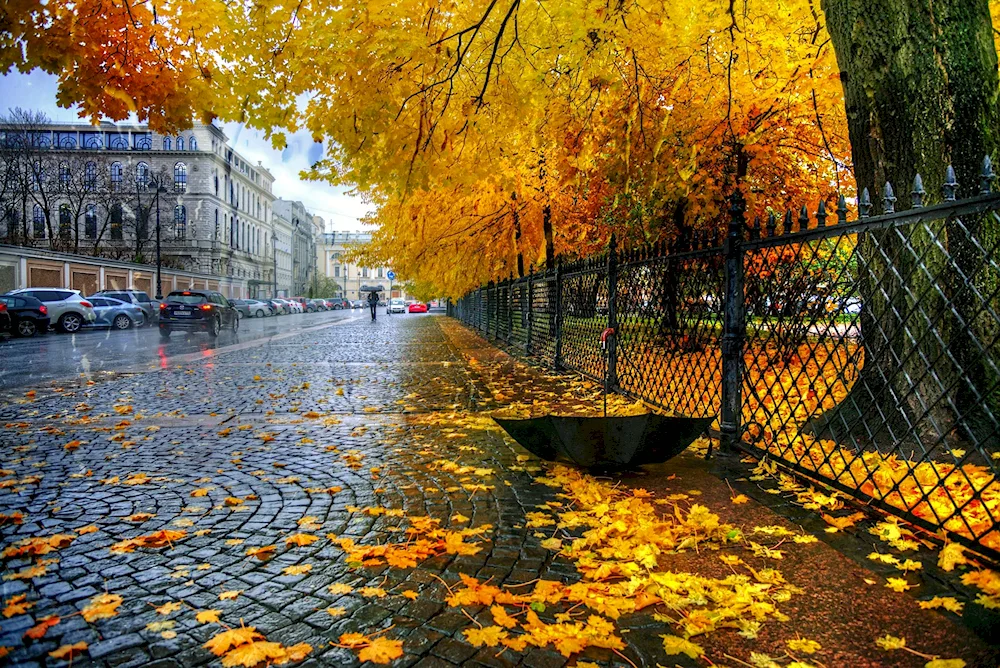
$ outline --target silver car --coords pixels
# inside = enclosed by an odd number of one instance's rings
[[[138,290],[102,290],[87,298],[89,300],[93,298],[100,297],[115,299],[138,306],[143,311],[145,324],[153,325],[158,318],[160,307],[160,302],[150,298],[146,292]]]
[[[92,327],[107,327],[119,330],[126,330],[136,326],[142,326],[145,321],[144,311],[137,305],[108,297],[98,296],[87,297],[92,304],[97,318]]]
[[[80,291],[60,288],[27,288],[9,291],[7,295],[25,295],[33,297],[44,303],[47,307],[50,321],[55,328],[66,333],[76,333],[86,324],[92,324],[97,320],[92,304],[81,296]]]

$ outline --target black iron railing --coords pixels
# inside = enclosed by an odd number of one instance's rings
[[[485,286],[450,305],[450,313],[514,352],[549,366],[577,371],[636,397],[676,414],[718,417],[724,445],[771,458],[798,472],[932,531],[943,533],[995,559],[1000,558],[1000,481],[1000,235],[1000,195],[992,193],[993,169],[986,159],[977,194],[958,201],[954,173],[948,169],[941,203],[925,207],[921,177],[914,179],[909,210],[896,212],[893,189],[885,184],[877,217],[867,188],[858,201],[859,219],[850,221],[843,197],[831,215],[823,202],[812,215],[805,209],[746,222],[742,197],[734,194],[725,238],[717,241],[702,233],[673,245],[609,251],[600,257],[558,263],[554,270]],[[606,366],[599,336],[608,326],[616,330]]]

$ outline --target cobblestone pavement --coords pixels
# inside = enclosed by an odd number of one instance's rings
[[[437,315],[345,322],[264,345],[90,383],[78,379],[5,396],[0,406],[2,546],[14,549],[24,538],[57,536],[47,553],[6,557],[2,593],[5,604],[23,593],[31,608],[0,619],[0,642],[11,665],[66,665],[49,654],[62,646],[85,641],[87,649],[72,659],[73,666],[196,666],[219,662],[203,645],[223,627],[196,621],[195,612],[214,608],[228,627],[253,626],[274,643],[312,645],[303,666],[358,666],[357,650],[331,645],[347,632],[377,633],[404,642],[399,666],[563,666],[582,660],[604,665],[699,665],[684,655],[666,656],[660,636],[672,631],[649,609],[616,620],[627,647],[622,655],[592,647],[569,659],[550,649],[528,648],[521,652],[470,645],[461,631],[491,622],[484,606],[451,607],[445,602],[462,574],[507,587],[542,579],[571,583],[581,579],[574,562],[541,545],[547,534],[528,526],[527,515],[560,499],[560,490],[536,481],[542,465],[500,434],[481,413],[516,397],[574,404],[590,388],[516,364],[453,321]],[[914,596],[887,591],[879,576],[824,542],[789,545],[780,566],[787,580],[804,591],[780,606],[789,621],[766,624],[755,641],[729,630],[704,637],[703,647],[718,663],[726,654],[749,662],[752,650],[781,656],[785,640],[799,635],[821,642],[817,666],[922,666],[925,660],[903,651],[887,652],[876,648],[874,638],[893,633],[925,653],[960,656],[970,665],[997,665],[998,652],[951,616],[919,608]],[[623,477],[623,487],[643,487],[655,495],[695,497],[732,524],[797,527],[757,501],[732,506],[730,489],[701,459],[687,454],[666,464]],[[433,517],[452,530],[489,525],[476,554],[439,554],[404,569],[358,564],[325,534],[373,546],[401,540],[401,515]],[[665,555],[673,568],[725,578],[730,572],[714,552]],[[115,543],[164,530],[184,531],[163,546],[113,553]],[[104,592],[123,599],[115,616],[87,622],[80,610]],[[36,641],[23,636],[50,614],[61,619]],[[320,539],[300,546],[285,540],[306,531]],[[270,558],[249,557],[248,550],[274,545]],[[402,509],[382,514],[361,508]]]

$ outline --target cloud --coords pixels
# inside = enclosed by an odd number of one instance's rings
[[[358,197],[350,195],[345,188],[337,188],[325,183],[301,180],[300,173],[323,156],[323,146],[313,141],[309,133],[304,131],[288,136],[288,147],[282,152],[275,151],[261,133],[236,123],[227,123],[222,126],[235,149],[253,164],[262,163],[275,177],[273,191],[276,196],[286,199],[301,201],[311,212],[324,218],[328,230],[355,230],[364,228],[358,220],[372,210]],[[0,78],[0,97],[7,100],[17,100],[17,106],[41,110],[57,122],[80,122],[77,110],[61,108],[56,104],[57,78],[36,69],[27,75],[14,71]]]

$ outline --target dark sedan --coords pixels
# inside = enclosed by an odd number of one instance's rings
[[[0,297],[0,301],[6,308],[6,312],[10,319],[10,331],[17,336],[29,337],[46,333],[49,327],[50,321],[47,306],[36,298],[24,295],[7,295]]]
[[[236,309],[221,293],[202,290],[172,291],[160,307],[159,330],[163,338],[168,338],[173,331],[203,331],[216,338],[223,328],[231,328],[234,332],[238,330],[240,318]]]

